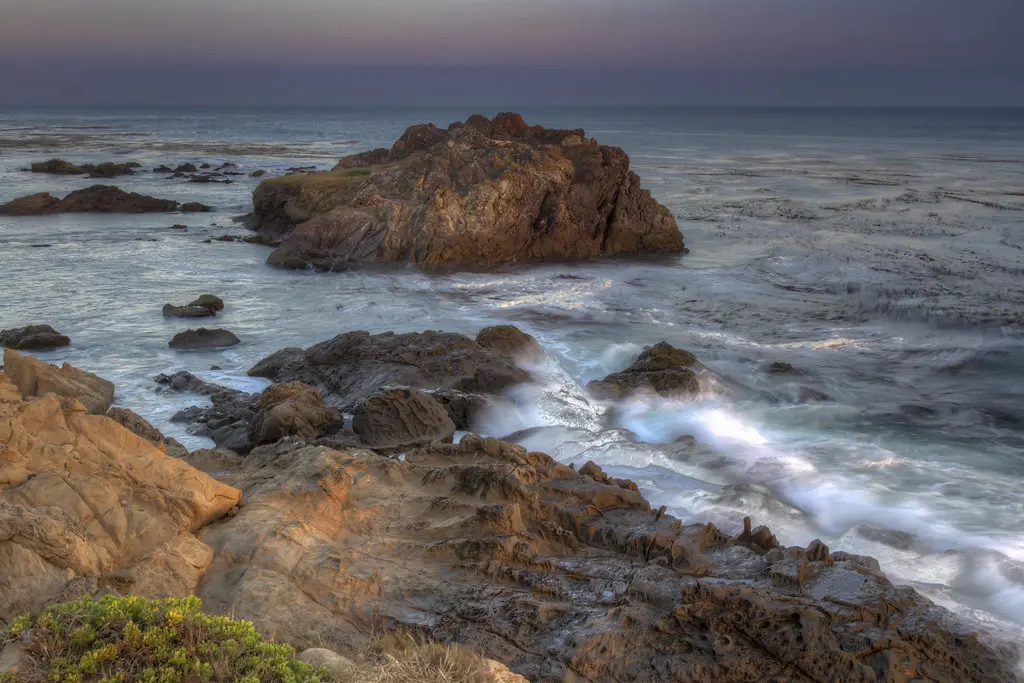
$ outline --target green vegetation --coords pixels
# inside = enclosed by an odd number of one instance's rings
[[[204,681],[250,683],[319,683],[327,673],[297,660],[291,646],[267,643],[250,622],[204,614],[198,598],[155,600],[107,595],[97,600],[87,598],[49,607],[37,615],[18,617],[0,637],[0,644],[20,638],[29,630],[28,660],[17,675],[0,674],[0,681],[16,681],[20,683],[188,683]]]

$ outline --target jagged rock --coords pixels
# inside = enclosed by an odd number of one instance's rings
[[[49,325],[32,325],[22,328],[0,330],[0,347],[4,347],[21,350],[40,350],[57,348],[69,345],[71,341],[69,337],[61,334]]]
[[[177,306],[170,304],[165,304],[162,310],[164,317],[186,317],[190,318],[215,316],[218,311],[223,310],[224,306],[223,300],[211,294],[203,294],[195,300],[183,306]]]
[[[272,385],[260,395],[257,408],[249,429],[249,443],[254,446],[274,442],[289,436],[295,436],[308,441],[340,429],[344,421],[341,414],[325,406],[319,392],[314,388],[299,382]]]
[[[174,391],[185,391],[208,396],[226,390],[225,388],[204,381],[188,372],[180,371],[171,375],[162,374],[158,375],[154,378],[155,382]]]
[[[199,537],[214,550],[214,559],[197,591],[208,609],[252,620],[263,632],[295,644],[316,643],[340,651],[359,651],[372,633],[402,627],[437,641],[461,643],[535,681],[663,680],[724,683],[758,681],[1014,681],[1015,647],[983,639],[968,626],[907,587],[893,586],[867,558],[827,551],[822,544],[757,552],[711,525],[683,524],[661,510],[654,511],[635,490],[614,484],[574,471],[543,455],[491,439],[468,436],[458,445],[435,444],[406,453],[403,461],[361,450],[335,451],[289,439],[253,450],[234,476],[247,501],[234,515],[203,528]]]
[[[186,232],[189,230],[188,229],[187,225],[181,224],[176,224],[171,226],[167,229],[176,230],[178,230]]]
[[[390,389],[382,391],[367,398],[356,408],[353,419],[353,429],[367,446],[377,449],[398,449],[426,444],[435,441],[450,441],[457,427],[449,416],[447,409],[428,394],[414,389]]]
[[[636,393],[650,392],[665,397],[684,397],[700,393],[700,374],[708,371],[693,355],[686,351],[674,348],[664,341],[644,350],[636,361],[624,371],[610,375],[602,380],[596,380],[587,384],[587,390],[595,397],[609,399],[622,399]]]
[[[188,173],[195,173],[198,169],[195,164],[189,163],[185,163],[180,165],[174,169],[174,173],[179,173],[183,174]]]
[[[183,410],[171,417],[171,421],[193,423],[193,433],[211,438],[218,447],[244,454],[250,450],[249,430],[259,406],[259,394],[252,394],[208,383],[187,372],[179,372],[172,375],[158,375],[154,381],[170,390],[189,392],[209,397],[211,402],[209,407],[194,406]]]
[[[166,437],[153,425],[136,413],[128,409],[120,407],[111,407],[106,415],[135,434],[144,439],[162,452],[171,457],[181,458],[186,456],[190,453],[182,444],[175,439]]]
[[[201,294],[197,299],[189,303],[188,306],[200,306],[207,307],[215,311],[223,310],[225,306],[224,302],[220,297],[210,294]]]
[[[62,199],[58,199],[47,193],[40,193],[18,198],[0,206],[0,214],[19,216],[32,215],[45,215],[59,213],[136,213],[171,212],[179,209],[178,202],[150,197],[136,193],[128,193],[114,186],[104,185],[96,185],[72,192]],[[183,205],[180,210],[186,210]]]
[[[376,150],[341,160],[334,171],[262,181],[254,194],[255,227],[263,234],[284,239],[268,260],[270,264],[299,268],[312,267],[339,270],[356,263],[395,261],[447,267],[475,267],[548,260],[583,259],[604,255],[685,251],[683,238],[671,213],[640,188],[639,178],[629,170],[629,158],[623,150],[583,139],[583,131],[558,131],[529,126],[516,114],[501,114],[492,121],[477,116],[444,132],[431,124],[410,127],[389,151]]]
[[[89,414],[104,415],[113,401],[115,388],[111,382],[65,363],[59,367],[19,353],[11,349],[5,349],[3,371],[8,380],[14,384],[25,398],[41,396],[51,393],[79,401]]]
[[[508,356],[483,346],[463,335],[433,331],[397,335],[391,332],[375,335],[360,331],[343,334],[309,348],[300,356],[285,360],[282,351],[269,357],[252,368],[280,382],[300,381],[320,389],[328,405],[343,409],[352,409],[360,401],[384,387],[406,387],[427,390],[454,390],[477,394],[499,394],[509,387],[527,380],[530,376]]]
[[[165,165],[161,165],[153,169],[153,173],[174,173],[173,169]]]
[[[262,169],[258,169],[260,170],[253,171],[250,175],[250,177],[252,177],[256,178],[264,176],[267,172]]]
[[[428,392],[432,397],[446,409],[457,430],[467,431],[472,429],[474,416],[481,414],[492,405],[488,398],[479,394],[467,393],[452,389]]]
[[[78,582],[87,592],[106,585],[150,598],[191,593],[212,559],[210,548],[197,540],[192,532],[236,506],[241,493],[168,456],[106,416],[86,414],[83,405],[74,399],[51,395],[25,400],[6,377],[0,376],[0,513],[0,619],[6,621],[26,611],[37,610],[50,601],[79,593]]]
[[[181,349],[212,349],[228,347],[241,342],[230,330],[199,328],[197,329],[190,329],[175,335],[168,345],[172,348]]]
[[[259,377],[276,380],[283,366],[292,362],[301,362],[306,352],[302,349],[297,347],[290,347],[278,351],[265,358],[250,369],[247,374],[253,377]]]
[[[188,202],[190,203],[185,203],[180,206],[180,211],[187,213],[194,212],[207,212],[212,211],[212,207],[196,202]]]

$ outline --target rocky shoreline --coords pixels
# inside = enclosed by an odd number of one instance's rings
[[[613,479],[591,462],[577,470],[511,443],[469,434],[452,440],[473,418],[453,405],[500,400],[503,389],[529,378],[530,358],[543,351],[530,336],[508,327],[483,330],[476,339],[436,332],[408,335],[350,333],[306,350],[285,348],[252,368],[277,382],[261,394],[249,395],[202,382],[186,373],[157,379],[166,388],[211,396],[213,407],[189,412],[221,448],[189,453],[129,410],[110,407],[114,386],[69,365],[60,369],[7,350],[0,395],[0,619],[59,601],[112,592],[154,598],[196,594],[208,610],[252,620],[265,635],[301,648],[328,646],[342,653],[358,651],[373,633],[403,628],[435,641],[460,642],[533,681],[642,680],[715,681],[792,680],[825,681],[1014,681],[1015,648],[976,630],[912,590],[890,584],[872,558],[831,551],[821,542],[786,548],[763,526],[731,536],[709,524],[686,525],[648,504],[632,481]],[[694,360],[686,353],[661,344],[593,390],[607,396],[607,386],[627,386],[630,391],[689,391]]]

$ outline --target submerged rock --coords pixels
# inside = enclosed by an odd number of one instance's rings
[[[175,201],[155,198],[132,192],[128,193],[114,186],[104,185],[95,185],[88,188],[74,191],[62,199],[58,199],[47,193],[39,193],[18,198],[0,206],[0,214],[20,216],[29,215],[45,215],[59,213],[136,213],[169,212],[186,209]]]
[[[9,348],[4,350],[4,374],[11,383],[16,386],[24,398],[43,396],[50,393],[79,401],[88,413],[102,415],[106,413],[113,401],[115,390],[113,383],[66,363],[59,367],[22,354]]]
[[[49,325],[32,325],[22,328],[0,330],[0,347],[4,347],[21,350],[41,350],[57,348],[69,345],[71,341],[69,337],[61,334]]]
[[[516,114],[501,114],[492,121],[478,116],[444,131],[430,124],[411,127],[390,150],[378,150],[344,158],[333,171],[263,181],[254,193],[255,225],[262,234],[285,238],[267,262],[285,267],[343,269],[354,263],[397,261],[448,267],[473,267],[550,260],[584,259],[603,255],[684,252],[683,238],[671,213],[640,188],[640,179],[630,171],[627,153],[583,138],[582,130],[560,131],[529,126]]]
[[[222,329],[215,329],[199,328],[189,330],[176,334],[169,344],[170,348],[183,349],[211,349],[222,348],[238,344],[240,340],[230,331]]]
[[[597,398],[610,399],[622,399],[637,393],[652,393],[665,397],[684,397],[694,395],[700,392],[700,374],[707,369],[689,352],[675,348],[664,341],[644,350],[636,361],[624,371],[612,374],[601,380],[596,380],[587,384],[587,390]]]
[[[100,164],[89,164],[77,165],[62,159],[55,158],[44,162],[32,163],[30,170],[35,173],[42,173],[60,175],[87,175],[92,178],[111,178],[122,175],[134,175],[134,169],[140,166],[135,162],[120,163],[110,162],[104,162]]]

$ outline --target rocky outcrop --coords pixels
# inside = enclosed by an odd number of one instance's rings
[[[213,557],[212,549],[198,540],[193,532],[238,504],[241,493],[166,455],[113,420],[101,415],[88,415],[79,400],[53,395],[25,400],[8,378],[0,376],[0,619],[6,620],[55,600],[72,598],[106,587],[151,598],[192,593]]]
[[[171,348],[188,350],[225,348],[240,343],[239,339],[230,331],[222,329],[215,329],[199,328],[189,330],[176,334],[168,344]]]
[[[500,325],[482,329],[476,336],[476,341],[478,345],[509,357],[526,360],[532,360],[543,356],[544,352],[540,345],[533,337],[510,325]]]
[[[157,449],[171,457],[181,458],[189,455],[189,451],[179,442],[175,439],[166,437],[154,426],[138,414],[126,408],[118,407],[111,407],[106,414],[110,418],[153,445]]]
[[[106,413],[113,401],[115,388],[111,382],[65,363],[60,368],[9,349],[4,349],[4,374],[25,398],[41,396],[52,393],[79,401],[88,413],[102,415]]]
[[[427,444],[436,441],[451,441],[457,428],[445,407],[427,393],[413,389],[389,389],[370,396],[360,403],[354,413],[352,428],[365,444],[374,449],[400,449]]]
[[[309,348],[300,355],[286,350],[264,359],[250,371],[278,382],[300,381],[318,388],[329,405],[348,410],[383,387],[405,387],[426,390],[455,390],[467,393],[487,395],[499,394],[509,387],[527,380],[529,376],[511,357],[462,335],[435,331],[401,334],[387,333],[372,335],[364,331],[343,334]]]
[[[338,431],[344,424],[343,416],[337,411],[326,407],[319,392],[314,388],[299,382],[272,385],[261,394],[248,431],[249,443],[254,446],[262,444],[273,443],[289,436],[294,436],[307,441]]]
[[[610,399],[622,399],[634,394],[651,393],[667,398],[693,396],[701,391],[700,375],[711,372],[689,352],[675,348],[662,342],[644,350],[636,361],[624,371],[610,375],[602,380],[589,382],[586,389],[597,398]]]
[[[123,175],[134,175],[135,169],[141,166],[136,162],[119,163],[111,162],[105,162],[98,164],[90,164],[76,165],[65,160],[55,158],[44,162],[38,162],[31,164],[30,170],[35,173],[42,173],[60,175],[87,175],[91,178],[111,178]]]
[[[47,193],[40,193],[19,198],[0,206],[0,215],[24,216],[29,215],[46,215],[60,213],[136,213],[171,212],[186,209],[176,201],[155,198],[135,193],[126,192],[114,186],[104,185],[95,185],[88,188],[74,191],[61,200]]]
[[[358,450],[336,451],[288,440],[253,450],[234,476],[247,501],[236,515],[205,527],[199,537],[214,550],[214,560],[197,590],[207,608],[252,620],[264,632],[297,645],[357,651],[371,634],[401,627],[442,642],[457,642],[503,663],[532,681],[666,680],[694,682],[803,681],[1013,681],[1016,653],[1007,646],[989,644],[950,614],[908,588],[891,585],[872,559],[831,551],[818,541],[803,547],[782,548],[767,529],[747,529],[735,538],[710,525],[682,523],[661,510],[653,512],[630,481],[612,479],[592,464],[577,472],[543,455],[491,439],[468,436],[458,445],[437,444],[407,453],[402,461]]]
[[[203,294],[195,300],[183,306],[176,306],[168,303],[164,305],[162,312],[165,317],[184,317],[188,318],[209,317],[215,316],[218,311],[223,310],[224,306],[223,300],[216,296],[208,294]]]
[[[684,252],[683,238],[671,213],[641,188],[639,178],[629,170],[629,158],[623,150],[585,139],[582,130],[560,131],[528,126],[517,114],[501,114],[493,120],[475,116],[444,131],[430,124],[411,127],[390,150],[375,150],[343,159],[333,171],[263,181],[254,194],[255,229],[274,238],[287,235],[267,262],[286,267],[313,267],[336,270],[366,262],[404,262],[447,267],[473,267],[550,260],[584,259],[603,255]]]
[[[304,349],[296,347],[290,347],[278,351],[263,359],[248,371],[248,376],[275,379],[280,373],[282,368],[287,364],[293,362],[301,362],[304,358],[305,353]]]
[[[43,350],[57,348],[69,345],[71,341],[69,337],[61,334],[49,325],[31,325],[23,328],[0,330],[0,347],[22,350]]]

